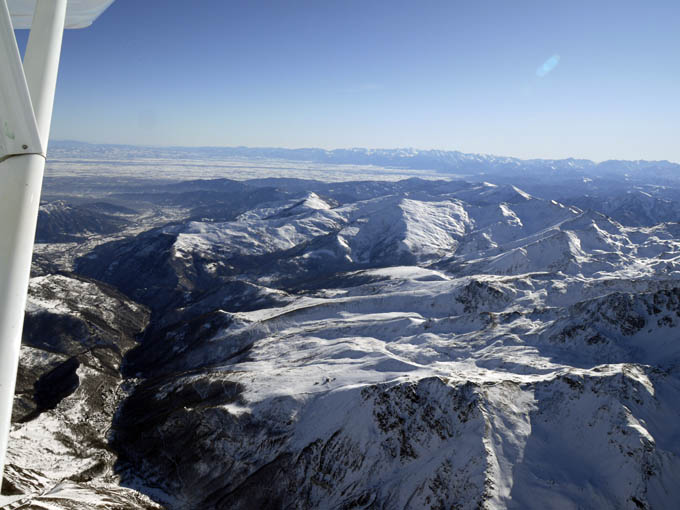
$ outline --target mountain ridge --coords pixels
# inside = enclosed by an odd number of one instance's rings
[[[63,157],[70,150],[89,149],[92,154],[105,155],[111,151],[138,156],[145,153],[156,155],[200,154],[204,157],[239,157],[262,158],[341,164],[372,164],[382,166],[402,166],[415,169],[431,168],[453,171],[466,165],[470,168],[491,164],[508,170],[512,168],[549,168],[553,170],[599,170],[609,173],[637,171],[653,168],[671,169],[680,172],[680,163],[663,160],[627,160],[611,159],[598,162],[583,158],[522,158],[489,154],[467,153],[456,150],[397,148],[390,149],[348,148],[329,149],[309,148],[250,147],[242,146],[143,146],[94,143],[56,140],[51,143],[51,151],[57,157]]]

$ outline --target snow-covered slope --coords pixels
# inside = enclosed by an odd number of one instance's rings
[[[680,418],[678,368],[680,344],[671,338],[680,308],[677,288],[638,295],[612,291],[617,286],[611,281],[589,291],[602,297],[558,307],[543,307],[545,292],[557,283],[545,279],[496,277],[452,278],[439,272],[404,267],[378,271],[373,275],[386,278],[327,297],[309,297],[282,308],[226,315],[221,323],[211,320],[210,333],[201,339],[181,331],[163,339],[175,355],[164,360],[165,375],[150,378],[123,407],[117,427],[118,448],[140,471],[193,508],[280,508],[332,508],[352,505],[369,508],[540,508],[556,504],[604,508],[669,507],[680,497],[676,484],[680,454],[673,423]],[[181,466],[181,477],[166,478],[174,463]],[[158,411],[150,416],[144,409],[151,400]],[[651,288],[668,286],[661,282],[648,283]],[[179,445],[167,455],[166,444]],[[571,281],[562,281],[569,295]]]
[[[580,207],[592,209],[602,212],[627,226],[645,226],[649,227],[664,222],[678,222],[680,218],[680,204],[663,196],[663,188],[651,188],[646,191],[640,189],[630,190],[613,196],[601,195],[581,197],[574,197],[573,202]]]
[[[110,234],[122,230],[128,223],[130,216],[136,214],[135,211],[105,203],[93,203],[77,206],[61,200],[42,204],[40,205],[36,237],[36,241],[40,243],[53,242],[76,242],[81,241],[90,236],[98,234]]]
[[[138,492],[120,486],[120,478],[114,467],[117,458],[108,446],[108,434],[113,416],[125,395],[120,369],[123,355],[135,345],[134,336],[146,326],[150,317],[147,308],[130,301],[110,287],[74,276],[52,275],[31,279],[7,460],[0,508],[30,508],[56,510],[103,508],[150,509],[157,507],[153,502]]]
[[[347,183],[323,186],[296,180],[276,184],[276,191],[243,212],[182,221],[98,247],[77,262],[78,272],[111,284],[153,311],[140,345],[126,353],[122,369],[131,392],[115,413],[109,436],[124,481],[172,509],[264,508],[469,509],[580,508],[637,509],[674,508],[680,500],[680,440],[675,425],[680,418],[680,225],[670,222],[621,222],[591,208],[538,196],[508,184],[453,182]],[[32,306],[81,321],[88,308],[76,301],[79,294],[89,294],[104,325],[111,319],[109,301],[88,290],[91,280],[72,281],[52,297],[48,291],[65,277],[48,276],[34,281],[42,298]],[[48,353],[48,363],[61,364],[61,353]]]
[[[333,206],[315,194],[249,211],[232,222],[194,222],[165,229],[177,258],[193,269],[213,264],[215,281],[246,280],[275,288],[285,281],[288,294],[279,304],[223,309],[155,330],[129,360],[131,373],[147,379],[122,408],[116,427],[116,444],[128,464],[191,508],[280,508],[542,508],[547,507],[664,508],[680,498],[675,482],[680,464],[671,424],[678,418],[678,350],[673,332],[679,315],[677,225],[625,226],[600,213],[534,197],[515,187],[481,183],[438,194],[420,189]],[[160,454],[168,443],[181,445],[163,459]],[[149,416],[144,406],[153,400],[159,411]],[[181,465],[181,477],[167,475]]]

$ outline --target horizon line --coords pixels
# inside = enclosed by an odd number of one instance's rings
[[[507,156],[489,153],[467,152],[455,149],[422,149],[414,147],[342,147],[338,147],[331,149],[310,146],[304,147],[262,146],[232,145],[164,145],[96,142],[92,142],[70,139],[53,139],[48,143],[73,143],[96,146],[106,146],[129,147],[156,149],[224,149],[281,150],[292,151],[315,150],[328,152],[357,150],[374,151],[392,151],[407,150],[421,152],[457,153],[466,156],[479,156],[522,161],[583,161],[598,164],[615,161],[624,162],[671,163],[669,164],[680,165],[680,161],[673,161],[669,159],[627,159],[613,158],[598,160],[582,157],[573,156],[560,158]]]

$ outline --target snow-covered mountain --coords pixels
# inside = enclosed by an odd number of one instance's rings
[[[680,206],[677,201],[668,198],[662,193],[653,194],[643,190],[637,189],[609,197],[595,196],[575,197],[571,202],[582,208],[592,209],[604,213],[622,223],[631,226],[652,226],[664,222],[680,222]]]
[[[23,449],[40,458],[39,430],[47,430],[48,466],[63,454],[68,460],[84,412],[94,415],[100,444],[103,468],[82,474],[100,454],[90,448],[60,471],[55,466],[41,473],[52,481],[57,474],[102,501],[108,492],[143,509],[141,493],[169,509],[265,508],[468,509],[580,508],[671,509],[680,501],[680,447],[676,425],[680,417],[680,224],[648,207],[641,221],[633,221],[634,208],[612,190],[610,211],[629,210],[629,215],[609,215],[586,197],[571,201],[535,194],[513,184],[478,181],[322,182],[266,179],[241,183],[223,180],[158,185],[145,199],[183,208],[184,219],[90,248],[75,261],[76,276],[48,274],[33,279],[20,391],[10,470],[34,469]],[[110,396],[100,409],[86,394],[97,380]],[[207,189],[200,216],[187,204]],[[251,206],[227,197],[253,196]],[[52,432],[60,423],[71,442]],[[664,199],[672,212],[676,204],[666,189]],[[117,492],[117,476],[128,489]],[[47,331],[62,332],[41,342]],[[18,490],[37,491],[17,482]]]
[[[639,295],[613,291],[617,286],[611,282],[589,292],[604,296],[547,308],[542,297],[548,288],[564,284],[569,295],[570,281],[551,281],[541,276],[452,278],[441,272],[408,267],[367,271],[375,280],[326,297],[310,296],[284,307],[206,318],[205,329],[177,327],[149,345],[149,351],[173,353],[159,365],[138,360],[135,370],[148,377],[120,412],[116,436],[121,455],[153,484],[160,484],[180,502],[194,508],[331,508],[347,506],[374,508],[539,508],[556,504],[621,508],[666,508],[679,499],[676,482],[680,461],[674,424],[679,416],[677,367],[680,344],[672,338],[679,308],[676,287]],[[669,287],[668,282],[649,282],[651,288]],[[181,475],[167,477],[179,465]],[[178,445],[169,455],[167,444]],[[154,414],[146,412],[153,401]]]
[[[62,200],[58,200],[40,205],[36,237],[36,242],[43,243],[68,242],[77,242],[88,236],[114,233],[123,229],[128,223],[127,218],[137,213],[135,211],[105,203],[92,203],[79,206],[67,203]]]
[[[134,336],[148,324],[150,314],[146,308],[130,301],[111,287],[73,275],[50,275],[31,279],[14,406],[8,456],[0,508],[74,509],[119,508],[144,510],[158,507],[150,500],[136,491],[122,487],[115,469],[116,455],[106,446],[113,416],[126,394],[120,369],[123,357],[135,344]]]

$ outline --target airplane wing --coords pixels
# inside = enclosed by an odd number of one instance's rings
[[[70,29],[84,28],[91,25],[115,0],[69,0],[66,15],[65,28]],[[15,29],[30,29],[35,8],[36,0],[7,0],[8,5],[13,25]]]

